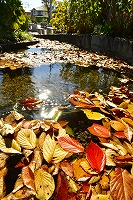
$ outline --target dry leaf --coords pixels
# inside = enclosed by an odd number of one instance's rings
[[[37,194],[36,197],[41,200],[41,199],[43,200],[44,199],[46,200],[50,199],[51,195],[52,196],[55,189],[55,185],[53,177],[51,176],[52,175],[42,169],[40,169],[36,171],[35,174],[35,185]]]
[[[36,136],[33,130],[29,129],[21,129],[18,133],[17,137],[17,141],[23,148],[28,149],[34,149],[36,146]]]
[[[114,175],[111,180],[110,183],[110,188],[111,194],[113,198],[113,199],[118,200],[122,199],[125,200],[132,200],[133,198],[133,176],[126,170],[119,168],[118,167],[115,171]]]

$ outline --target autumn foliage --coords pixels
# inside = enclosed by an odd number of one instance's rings
[[[69,122],[57,120],[57,122],[50,120],[26,120],[23,115],[14,110],[4,119],[0,119],[0,191],[0,197],[2,200],[15,199],[33,199],[76,200],[90,200],[121,200],[133,200],[133,160],[133,145],[132,141],[133,131],[133,111],[132,92],[126,88],[121,88],[111,87],[110,92],[106,98],[102,95],[97,93],[91,94],[84,91],[74,91],[74,94],[69,96],[69,102],[75,106],[75,109],[81,109],[91,124],[86,131],[91,135],[87,145],[80,143],[74,136],[70,135],[68,130]],[[20,169],[20,173],[15,182],[13,186],[13,190],[7,194],[5,180],[10,166],[7,166],[8,159],[17,155],[21,157],[14,167]],[[38,104],[38,100],[29,98],[20,103],[28,108],[34,109]]]

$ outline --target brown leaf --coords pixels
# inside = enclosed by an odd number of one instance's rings
[[[68,176],[73,177],[73,169],[71,164],[66,160],[65,160],[63,161],[62,161],[60,166],[61,168]]]
[[[30,189],[34,190],[35,192],[35,188],[34,175],[32,171],[29,167],[30,166],[25,166],[27,167],[23,167],[22,170],[22,179],[24,183],[24,185],[25,185]]]
[[[126,170],[119,168],[118,167],[115,171],[114,175],[111,180],[110,183],[110,188],[111,194],[113,198],[113,199],[118,200],[122,199],[125,200],[132,200],[133,198],[133,176]]]

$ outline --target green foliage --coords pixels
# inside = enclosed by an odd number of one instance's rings
[[[118,0],[117,2],[114,0],[64,0],[61,2],[56,3],[56,0],[54,0],[54,4],[56,8],[53,12],[52,15],[51,23],[54,28],[58,31],[60,32],[71,33],[92,33],[109,35],[118,36],[127,36],[132,34],[133,28],[133,1],[131,0]]]
[[[18,34],[19,32],[26,31],[28,27],[28,16],[26,15],[21,3],[21,0],[0,0],[0,15],[1,13],[0,22],[0,37],[2,41],[2,39],[3,33],[5,36],[3,40],[5,41],[12,40],[16,40],[16,33]]]
[[[117,2],[114,0],[110,0],[104,1],[106,0],[101,0],[102,4],[103,22],[106,22],[104,23],[103,24],[103,32],[105,31],[106,34],[107,26],[110,30],[110,34],[116,36],[124,36],[131,35],[133,30],[133,1],[131,0],[118,0]]]

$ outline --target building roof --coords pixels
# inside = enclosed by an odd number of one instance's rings
[[[47,9],[45,5],[43,5],[41,6],[36,8],[32,8],[38,11],[41,10],[46,10]]]

